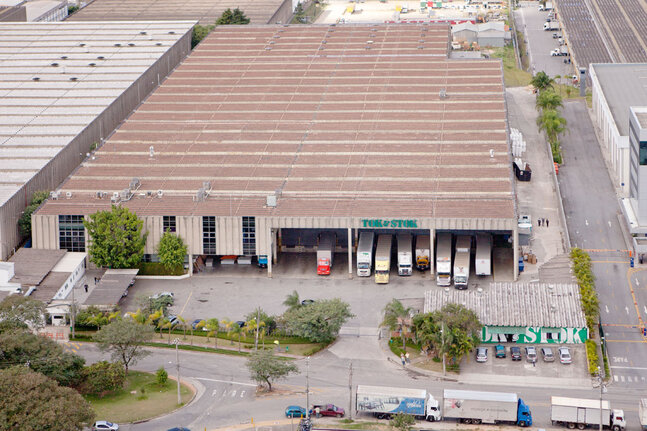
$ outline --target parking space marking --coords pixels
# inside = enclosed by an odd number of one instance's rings
[[[201,380],[214,382],[223,383],[233,384],[246,386],[255,387],[258,385],[256,384],[242,382],[239,382],[227,380],[223,380],[208,378],[196,377],[197,380]]]
[[[647,370],[647,367],[640,367],[622,366],[612,366],[609,368],[616,369],[623,369],[640,370]]]
[[[618,376],[616,375],[614,375],[614,381],[617,382],[618,380]]]
[[[192,289],[190,293],[190,294],[187,299],[179,314],[182,315],[184,314],[184,311],[189,302],[190,298],[192,297],[193,291]]]

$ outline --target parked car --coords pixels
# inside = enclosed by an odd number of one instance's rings
[[[93,424],[92,429],[92,431],[115,431],[119,429],[119,425],[115,423],[112,423],[107,421],[101,420],[102,421],[97,421]]]
[[[176,427],[172,428],[167,430],[168,431],[192,431],[188,428],[184,427]]]
[[[340,418],[345,415],[345,411],[343,408],[335,406],[334,404],[326,404],[322,405],[314,405],[310,411],[311,417],[314,413],[318,417],[324,416],[328,416]]]
[[[304,306],[313,304],[315,301],[311,299],[305,299],[301,301],[301,305],[303,305]]]
[[[206,321],[203,319],[195,319],[191,324],[192,329],[196,329],[198,324],[204,320],[206,325]],[[206,327],[204,325],[202,328],[203,331],[207,331]]]
[[[512,346],[511,348],[510,346],[510,352],[512,361],[521,361],[521,350],[520,348],[516,346]]]
[[[171,324],[171,325],[175,325],[179,323],[181,323],[176,315],[169,315],[167,318]]]
[[[497,344],[495,347],[495,357],[498,358],[506,358],[506,351],[505,346],[504,346],[501,344]]]
[[[245,327],[247,323],[248,322],[242,321],[236,321],[235,323],[241,328]]]
[[[484,347],[478,347],[476,351],[476,362],[487,362],[488,356],[488,349]]]
[[[544,347],[540,349],[544,362],[554,362],[555,358],[555,357],[551,348],[547,347]]]
[[[158,299],[162,297],[167,297],[174,298],[174,294],[171,292],[162,292],[151,296],[150,299]]]
[[[306,415],[306,411],[304,407],[293,405],[291,405],[286,408],[285,413],[286,417],[305,417]]]
[[[537,361],[537,352],[535,347],[533,346],[526,346],[525,349],[526,361],[532,363],[536,363]]]
[[[571,364],[572,362],[572,358],[569,349],[566,347],[561,347],[558,349],[558,353],[560,360],[561,364]]]

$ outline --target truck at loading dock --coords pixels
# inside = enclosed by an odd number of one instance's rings
[[[516,393],[487,392],[459,390],[444,390],[442,415],[446,419],[455,419],[463,423],[469,424],[492,423],[511,423],[523,427],[531,426],[533,421],[530,409]]]
[[[485,233],[478,233],[476,236],[476,244],[475,267],[475,274],[478,276],[487,276],[491,275],[492,259],[491,261],[492,253],[492,238],[491,234]]]
[[[443,232],[437,234],[436,259],[436,264],[437,282],[438,286],[447,286],[451,285],[452,257],[452,234],[450,233]]]
[[[378,284],[385,284],[389,282],[389,277],[391,262],[392,236],[391,234],[383,234],[378,236],[378,240],[375,255],[375,282]]]
[[[319,237],[319,241],[317,249],[317,275],[329,275],[332,267],[333,266],[334,252],[336,245],[336,234],[332,232],[322,232]]]
[[[560,424],[571,429],[575,428],[582,429],[591,426],[597,429],[600,424],[600,418],[604,428],[608,428],[614,431],[621,431],[625,429],[626,423],[623,410],[612,410],[608,401],[596,399],[583,399],[552,396],[551,399],[551,420],[553,424]]]
[[[423,271],[429,269],[430,265],[430,235],[418,235],[416,238],[416,245],[415,249],[416,255],[416,269]]]
[[[647,400],[646,398],[642,398],[639,402],[639,419],[642,430],[643,430],[647,431]]]
[[[454,263],[453,273],[454,279],[454,284],[456,289],[467,289],[469,279],[471,259],[471,244],[472,238],[468,235],[458,235],[456,241]]]
[[[398,271],[399,276],[407,276],[412,275],[412,268],[413,266],[412,259],[413,236],[409,233],[398,233],[396,237],[397,241]]]
[[[374,232],[360,232],[356,255],[357,267],[357,275],[363,277],[367,277],[371,275],[372,270],[372,266],[374,242]]]
[[[379,419],[389,419],[393,415],[401,412],[413,415],[418,419],[423,419],[431,421],[437,421],[441,419],[439,405],[438,401],[424,389],[397,388],[359,385],[358,384],[356,392],[356,408],[357,412],[362,412],[371,414]]]

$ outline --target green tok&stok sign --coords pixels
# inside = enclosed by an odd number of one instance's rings
[[[362,219],[361,221],[363,227],[380,228],[418,228],[417,224],[417,220],[395,219]]]

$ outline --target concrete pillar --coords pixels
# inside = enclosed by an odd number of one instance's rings
[[[272,255],[273,263],[276,264],[277,262],[278,257],[277,242],[274,233],[272,229],[270,229],[270,234],[272,242]]]
[[[190,252],[189,255],[189,273],[191,276],[195,273],[193,271],[194,269],[192,256],[193,256]]]
[[[267,263],[268,277],[272,279],[272,255],[271,257],[272,251],[272,228],[268,228],[267,235],[267,244],[266,248],[267,258]]]
[[[347,234],[348,240],[348,275],[349,279],[352,279],[353,269],[353,230],[352,228],[348,228],[348,236]]]
[[[513,241],[512,245],[513,249],[513,264],[514,272],[513,270],[514,277],[514,281],[517,281],[519,276],[519,266],[518,262],[519,258],[519,252],[518,245],[519,241],[518,236],[518,229],[516,225],[512,233],[513,235]]]
[[[435,272],[435,229],[429,229],[430,241],[430,253],[429,257],[430,261],[430,273],[432,276]]]

